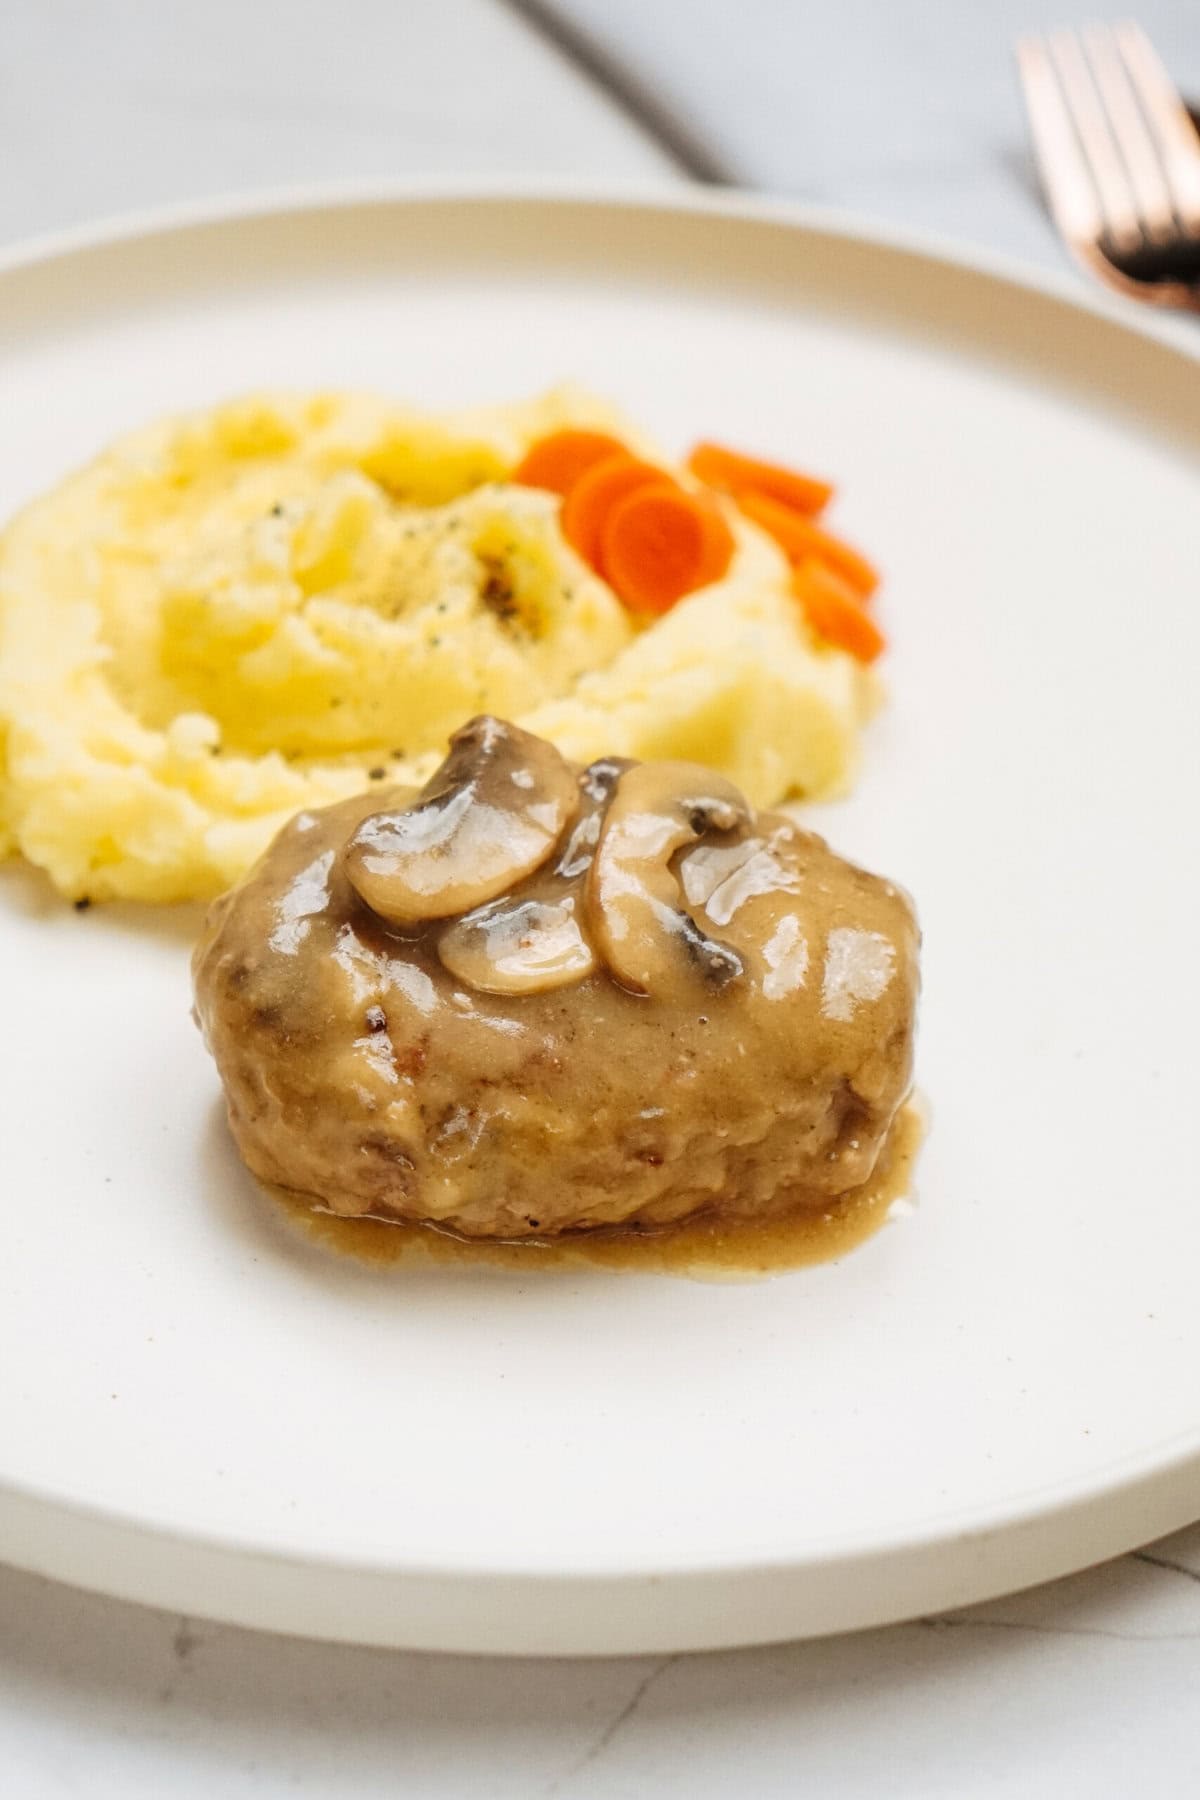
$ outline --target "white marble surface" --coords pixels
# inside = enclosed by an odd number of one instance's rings
[[[0,241],[143,206],[241,190],[381,175],[473,172],[662,178],[674,172],[670,160],[630,127],[619,108],[497,0],[141,0],[8,0],[0,9]]]
[[[632,90],[650,115],[693,149],[710,172],[730,182],[786,193],[961,239],[974,239],[1042,264],[1062,266],[1062,251],[1038,199],[1012,51],[1017,34],[1088,22],[1106,10],[1091,0],[836,0],[658,0],[527,0],[532,11],[578,37],[617,83]],[[1135,11],[1187,93],[1200,95],[1200,7],[1195,0],[1140,0]]]
[[[287,1794],[443,1800],[675,1800],[788,1800],[810,1794],[822,1800],[1033,1800],[1075,1792],[1095,1800],[1194,1795],[1200,1782],[1200,1528],[1139,1555],[1007,1601],[884,1631],[805,1644],[700,1656],[555,1663],[431,1657],[326,1646],[266,1637],[115,1604],[18,1574],[0,1574],[0,1791],[15,1796],[86,1794],[89,1800],[128,1800],[137,1795],[257,1800]]]
[[[128,1607],[0,1568],[0,1794],[106,1797],[319,1795],[602,1800],[710,1796],[939,1797],[1190,1795],[1200,1790],[1200,1527],[1097,1571],[961,1614],[845,1639],[709,1656],[573,1663],[503,1662],[391,1654],[276,1639]],[[17,0],[4,9],[4,66],[0,76],[0,240],[151,202],[280,182],[395,172],[498,170],[662,179],[673,167],[610,103],[495,0],[265,0],[166,5],[150,0]],[[838,69],[903,10],[912,24],[887,36],[888,57],[868,74],[879,91],[855,157],[827,150],[809,180],[759,177],[914,223],[943,224],[1002,247],[1058,259],[1027,185],[1020,122],[995,77],[975,113],[947,84],[941,111],[955,132],[933,135],[909,170],[893,151],[884,92],[929,91],[932,24],[952,16],[956,43],[973,42],[966,17],[991,41],[1009,28],[1009,3],[902,8],[858,2],[851,11],[820,8],[822,44]],[[1190,0],[1179,42],[1200,60],[1200,16]],[[684,11],[664,2],[642,16]]]

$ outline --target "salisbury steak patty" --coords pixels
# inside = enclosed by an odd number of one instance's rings
[[[705,1209],[755,1215],[801,1201],[818,1206],[867,1180],[910,1081],[919,938],[909,902],[899,889],[838,859],[821,840],[780,815],[756,814],[731,784],[696,764],[600,762],[578,772],[545,743],[491,718],[459,731],[446,761],[424,790],[366,795],[293,819],[242,883],[214,904],[193,961],[197,1014],[225,1084],[231,1129],[251,1171],[337,1213],[431,1222],[467,1235],[518,1238],[617,1224],[660,1226]]]

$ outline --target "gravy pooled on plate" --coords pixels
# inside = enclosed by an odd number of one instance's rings
[[[579,771],[547,742],[489,716],[458,731],[446,759],[423,789],[366,794],[293,818],[241,884],[214,904],[193,961],[197,1014],[224,1081],[232,1132],[251,1171],[337,1215],[432,1224],[468,1237],[521,1241],[614,1226],[648,1230],[703,1215],[749,1220],[804,1203],[818,1209],[868,1181],[910,1088],[919,937],[911,906],[900,889],[845,862],[786,816],[756,812],[730,781],[697,764],[602,759]]]

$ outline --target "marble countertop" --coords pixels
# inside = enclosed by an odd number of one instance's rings
[[[128,1607],[16,1574],[0,1574],[0,1790],[15,1797],[81,1793],[94,1800],[170,1795],[171,1800],[266,1800],[279,1794],[417,1800],[705,1800],[747,1795],[754,1799],[1033,1800],[1075,1792],[1095,1800],[1194,1795],[1200,1782],[1200,1529],[1140,1554],[1010,1600],[879,1632],[779,1647],[696,1656],[568,1662],[434,1657],[318,1645],[261,1635]]]
[[[1200,1789],[1200,1526],[1102,1568],[1004,1601],[857,1637],[703,1656],[561,1662],[428,1657],[304,1643],[125,1606],[0,1567],[0,1792],[15,1795],[267,1797],[284,1794],[597,1800],[714,1796],[938,1797],[1190,1795]],[[567,0],[541,9],[485,0],[261,0],[161,6],[151,0],[27,0],[6,14],[5,68],[0,83],[0,242],[145,204],[239,189],[352,176],[450,171],[684,180],[687,170],[529,20],[555,12],[596,37],[626,15],[669,50],[683,15],[719,35],[725,8]],[[998,57],[1017,24],[1072,12],[1071,6],[852,3],[839,10],[756,0],[736,11],[739,28],[813,21],[831,68],[868,70],[850,109],[855,128],[812,149],[748,122],[711,139],[718,172],[954,232],[1057,265],[1061,255],[1036,205],[1010,75],[995,73],[969,107],[957,85],[982,43]],[[1165,2],[1142,13],[1171,55],[1200,76],[1200,16]],[[686,141],[704,134],[704,82],[654,91]],[[881,105],[887,92],[920,96],[899,141]],[[740,74],[744,121],[754,113],[753,71]]]

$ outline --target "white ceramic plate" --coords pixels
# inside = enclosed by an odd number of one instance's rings
[[[996,270],[741,199],[641,201],[441,193],[225,212],[17,256],[0,277],[0,511],[5,513],[130,424],[257,384],[363,384],[437,406],[517,396],[568,373],[613,394],[673,447],[706,432],[834,471],[845,486],[840,518],[886,568],[893,704],[871,733],[858,797],[817,817],[839,847],[904,881],[918,898],[927,935],[919,1075],[935,1119],[919,1168],[920,1209],[842,1262],[756,1284],[717,1286],[582,1270],[525,1278],[487,1268],[371,1271],[299,1244],[258,1197],[225,1137],[216,1077],[187,1014],[190,917],[118,908],[76,916],[19,866],[0,871],[4,1067],[0,1226],[0,1547],[12,1561],[131,1598],[307,1634],[457,1650],[590,1652],[713,1646],[874,1624],[1055,1576],[1200,1514],[1200,1211],[1193,1155],[1200,1058],[1197,936],[1200,364],[1103,311]]]

